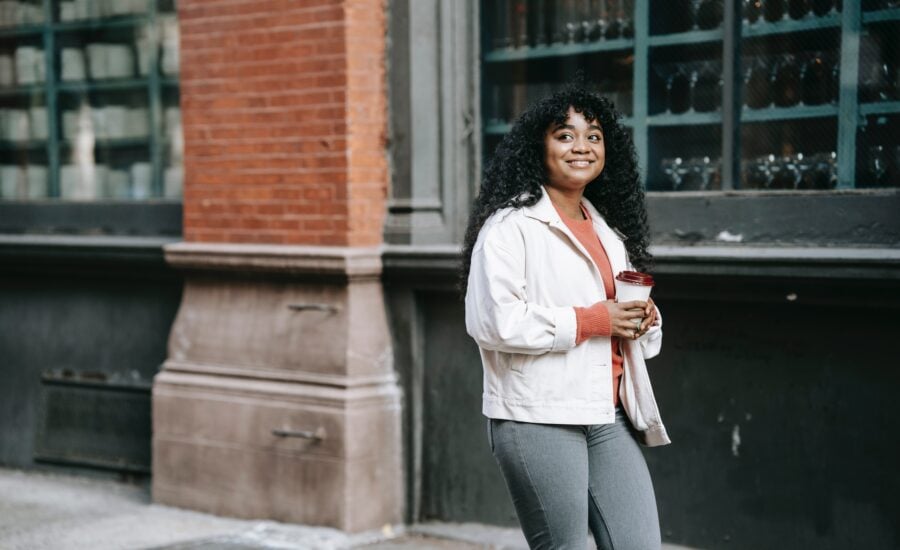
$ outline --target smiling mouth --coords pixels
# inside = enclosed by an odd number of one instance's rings
[[[585,168],[590,166],[594,161],[584,160],[571,160],[565,162],[572,167],[581,168]]]

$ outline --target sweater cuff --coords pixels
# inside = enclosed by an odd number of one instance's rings
[[[576,346],[591,337],[600,336],[612,336],[612,330],[608,311],[601,301],[587,308],[575,307],[577,329]]]

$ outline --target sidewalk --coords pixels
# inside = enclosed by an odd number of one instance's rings
[[[410,527],[386,526],[383,530],[350,535],[333,529],[280,523],[270,521],[230,519],[151,503],[148,487],[89,478],[0,468],[0,548],[7,550],[101,550],[108,549],[137,550],[287,550],[291,549],[330,550],[361,548],[369,550],[419,549],[423,550],[528,549],[519,529],[507,529],[476,524],[452,524],[430,523]],[[675,550],[679,547],[664,545],[666,550]]]

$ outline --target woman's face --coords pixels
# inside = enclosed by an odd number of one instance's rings
[[[545,135],[545,165],[547,170],[549,186],[560,190],[581,191],[602,172],[605,162],[605,149],[602,130],[597,121],[590,121],[570,107],[566,122],[561,125],[551,124]]]

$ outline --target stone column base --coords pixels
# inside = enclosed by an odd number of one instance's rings
[[[394,375],[380,283],[379,250],[184,244],[167,248],[167,261],[188,271],[182,305],[170,336],[169,355],[153,386],[153,497],[156,502],[230,516],[327,526],[354,532],[402,521],[403,483],[400,430],[400,393]]]

